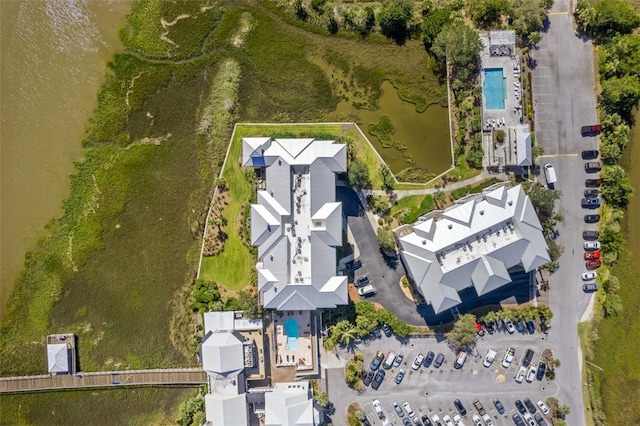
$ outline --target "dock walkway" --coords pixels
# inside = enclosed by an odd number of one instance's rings
[[[199,386],[207,383],[207,374],[200,368],[181,368],[174,369],[134,370],[78,373],[74,375],[51,375],[4,377],[0,377],[0,393],[14,393],[53,390],[131,386],[159,385],[190,386]]]

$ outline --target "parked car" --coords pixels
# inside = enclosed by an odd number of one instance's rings
[[[504,414],[505,410],[505,408],[499,399],[495,399],[494,398],[493,403],[499,413],[500,414]]]
[[[533,414],[536,412],[536,408],[534,404],[532,403],[530,399],[526,398],[525,400],[524,398],[524,403],[528,410]]]
[[[600,215],[598,214],[588,214],[590,215],[585,215],[584,218],[585,223],[598,223],[600,220]]]
[[[424,359],[424,355],[420,353],[418,353],[414,359],[412,363],[412,369],[414,370],[418,370],[422,364],[422,363]]]
[[[502,361],[502,365],[504,368],[508,368],[511,364],[516,353],[515,348],[511,347],[509,347],[506,352],[504,356]]]
[[[540,413],[536,413],[534,416],[535,421],[537,422],[537,426],[547,426],[547,423]]]
[[[375,391],[379,388],[385,377],[385,370],[381,369],[377,371],[376,375],[375,375],[372,383],[371,386]]]
[[[488,368],[489,367],[490,367],[493,362],[494,361],[497,354],[496,351],[492,350],[488,350],[487,354],[484,359],[483,365]]]
[[[460,400],[461,399],[458,399],[454,400],[454,405],[460,414],[460,415],[465,416],[467,412],[464,406]]]
[[[368,276],[364,275],[365,276],[361,276],[356,279],[354,285],[357,287],[362,287],[368,284],[369,283],[369,279]]]
[[[476,409],[480,415],[480,416],[484,416],[486,413],[486,411],[483,406],[481,402],[477,399],[473,401],[473,404]]]
[[[602,130],[602,125],[600,124],[595,124],[591,125],[581,126],[581,133],[583,136],[586,135],[594,135],[600,133]]]
[[[403,421],[403,426],[411,426],[411,420],[407,419],[409,418],[404,418]]]
[[[398,353],[393,363],[393,367],[399,367],[402,362],[403,362],[404,358],[404,354],[400,353]]]
[[[602,166],[602,164],[598,161],[590,161],[585,163],[584,167],[586,172],[596,172],[601,170]]]
[[[588,240],[597,240],[599,237],[599,233],[598,231],[586,230],[582,232],[583,239]]]
[[[369,386],[371,383],[375,374],[376,373],[372,370],[369,370],[363,378],[363,383],[365,386]]]
[[[466,351],[462,350],[460,350],[457,355],[456,360],[454,363],[454,368],[459,369],[461,369],[466,361],[467,355]]]
[[[601,261],[599,260],[590,260],[585,262],[585,265],[587,269],[596,269],[600,267],[601,265]]]
[[[409,402],[404,402],[403,405],[403,407],[409,416],[410,417],[414,417],[415,415],[415,414]]]
[[[587,284],[584,284],[583,287],[583,291],[586,292],[594,292],[598,290],[599,289],[599,285],[595,283],[591,283]]]
[[[488,414],[484,414],[482,417],[483,421],[484,421],[486,426],[494,426],[494,424],[491,418]]]
[[[430,351],[429,351],[426,356],[423,364],[425,368],[428,368],[431,364],[432,363],[435,356],[434,352]]]
[[[512,418],[516,426],[526,426],[522,418],[519,414],[515,413],[512,416]]]
[[[516,324],[515,324],[518,331],[519,332],[524,334],[526,331],[525,326],[523,322],[524,321],[517,321]]]
[[[584,249],[588,251],[595,251],[600,249],[601,245],[598,241],[587,241],[583,243],[583,245]]]
[[[382,334],[379,328],[375,328],[374,331],[375,338],[380,339],[382,336]]]
[[[347,262],[346,266],[350,271],[354,271],[358,269],[362,266],[362,263],[359,259],[352,262]]]
[[[425,426],[432,426],[432,425],[431,421],[427,415],[422,415],[421,420],[424,425]]]
[[[521,414],[522,414],[526,413],[526,409],[524,405],[521,400],[516,400],[515,403],[516,407]]]
[[[509,334],[513,334],[515,332],[515,328],[512,321],[509,319],[507,318],[503,320],[505,327]]]
[[[526,367],[522,366],[520,366],[518,371],[515,377],[515,381],[518,383],[522,383],[526,375]]]
[[[550,410],[542,400],[537,401],[537,405],[540,409],[544,415],[545,415],[549,414]]]
[[[534,365],[531,365],[528,370],[527,372],[526,379],[527,382],[532,383],[535,378],[537,369],[536,368]]]
[[[442,364],[443,363],[445,358],[444,354],[440,353],[439,353],[436,358],[434,363],[434,367],[437,368],[439,368]]]
[[[398,416],[399,417],[401,418],[405,416],[405,414],[404,412],[398,403],[394,401],[392,404],[393,407]]]
[[[599,151],[597,150],[583,150],[581,154],[582,158],[582,159],[586,160],[595,159],[598,157],[599,153]]]
[[[589,271],[587,272],[583,272],[581,275],[582,280],[585,281],[591,280],[596,278],[597,276],[597,272],[593,271]]]
[[[483,422],[482,421],[480,416],[476,414],[475,413],[472,417],[472,419],[474,426],[484,426]]]
[[[400,369],[397,374],[395,378],[395,382],[396,384],[400,384],[402,381],[405,375],[405,371],[404,369]]]
[[[525,368],[529,366],[534,355],[534,351],[531,349],[527,349],[524,356],[523,357],[522,364]]]
[[[589,188],[595,188],[600,187],[602,183],[602,179],[596,178],[594,179],[586,179],[585,182],[585,186]]]
[[[582,198],[581,200],[581,204],[583,208],[596,208],[600,206],[601,202],[600,198]]]
[[[392,333],[392,331],[390,327],[385,323],[383,323],[382,326],[382,328],[386,336],[387,337],[391,337]]]
[[[373,285],[369,284],[364,286],[357,289],[357,292],[359,296],[364,297],[371,296],[375,294],[375,289]]]
[[[524,413],[523,417],[525,421],[528,426],[537,426],[536,422],[535,421],[532,416],[528,413]]]
[[[534,334],[535,332],[535,323],[534,325],[533,321],[528,321],[526,324],[529,334]]]
[[[598,197],[599,195],[599,189],[595,188],[589,188],[584,190],[584,197],[591,198]]]
[[[448,426],[453,426],[453,423],[449,415],[445,414],[442,419],[445,425]]]
[[[379,368],[383,361],[385,356],[383,352],[379,351],[378,351],[375,356],[370,365],[370,369],[373,371],[377,370]]]
[[[456,426],[465,426],[465,425],[460,415],[456,414],[453,418],[453,421]]]
[[[537,371],[536,376],[536,377],[538,381],[542,381],[545,375],[545,373],[547,368],[547,364],[545,362],[541,361],[542,362],[539,362]]]
[[[438,415],[433,415],[432,417],[433,423],[437,426],[442,426],[442,424]]]
[[[601,255],[601,252],[599,251],[591,251],[593,252],[588,252],[584,253],[584,258],[585,260],[600,259]]]

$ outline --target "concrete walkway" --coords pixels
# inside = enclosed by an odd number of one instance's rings
[[[444,188],[439,188],[445,192],[449,192],[466,186],[473,185],[494,177],[503,180],[507,180],[508,176],[503,173],[490,173],[486,171],[482,171],[479,175],[473,177],[466,180],[448,184]],[[439,190],[436,188],[428,188],[426,189],[404,190],[395,190],[392,192],[397,195],[398,199],[411,195],[416,195],[433,194]],[[381,196],[388,195],[388,192],[383,190],[366,191],[375,196]]]

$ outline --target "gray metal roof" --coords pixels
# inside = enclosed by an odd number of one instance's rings
[[[49,373],[67,373],[70,371],[69,364],[69,359],[67,346],[64,342],[59,344],[48,344],[47,347],[48,369]]]
[[[219,426],[248,426],[248,412],[246,398],[246,393],[235,395],[221,395],[209,393],[205,395],[205,401],[206,425]]]
[[[289,383],[280,383],[276,384],[273,390],[265,394],[265,426],[313,426],[319,423],[319,414],[314,407],[310,391],[308,382],[293,382]]]
[[[209,332],[205,337],[202,343],[201,349],[202,363],[204,370],[208,373],[215,373],[219,375],[226,375],[230,373],[235,373],[244,369],[243,346],[241,341],[233,332]]]

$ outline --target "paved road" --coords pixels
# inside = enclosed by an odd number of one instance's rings
[[[79,388],[115,387],[126,386],[157,385],[189,385],[198,386],[207,383],[207,374],[200,368],[187,368],[185,369],[139,370],[98,372],[91,372],[74,375],[52,375],[9,377],[0,378],[0,393],[25,392],[48,390],[57,390]]]
[[[575,36],[573,30],[573,18],[568,14],[557,13],[569,11],[569,0],[557,0],[550,16],[548,32],[543,35],[539,50],[532,52],[537,63],[533,73],[533,87],[536,141],[544,146],[546,157],[539,162],[554,164],[558,177],[556,188],[564,193],[559,203],[559,211],[565,215],[565,221],[558,226],[559,235],[558,242],[565,247],[564,255],[560,259],[560,270],[551,276],[551,304],[554,314],[553,327],[547,339],[562,364],[557,377],[562,386],[559,393],[560,401],[569,405],[572,410],[566,421],[571,425],[585,425],[585,419],[582,399],[581,358],[577,333],[577,324],[589,301],[589,297],[581,291],[580,273],[584,271],[584,265],[581,232],[585,229],[595,229],[594,225],[585,225],[583,215],[594,212],[581,209],[580,202],[586,176],[580,154],[580,150],[597,148],[597,138],[583,138],[580,134],[580,126],[596,122],[593,61],[593,47],[591,43]]]

